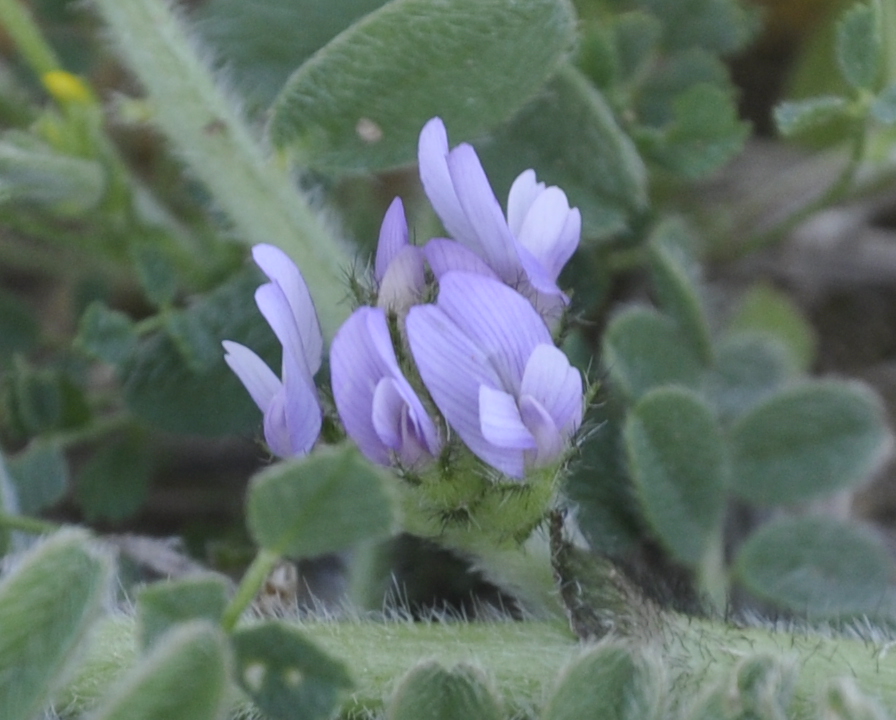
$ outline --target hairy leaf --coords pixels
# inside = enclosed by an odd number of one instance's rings
[[[305,458],[280,463],[257,474],[253,479],[249,490],[247,506],[247,520],[250,531],[258,544],[275,553],[297,557],[309,557],[344,549],[359,541],[383,536],[391,530],[392,516],[391,502],[387,494],[383,471],[366,461],[353,446],[320,448]]]
[[[716,540],[721,530],[727,487],[727,467],[726,446],[720,430],[709,408],[696,394],[683,388],[666,387],[653,390],[640,399],[627,418],[625,435],[628,459],[644,513],[656,535],[677,559],[692,566],[699,564]]]
[[[761,528],[742,546],[735,563],[736,576],[752,593],[783,608],[817,618],[872,614],[877,610],[886,591],[892,564],[885,549],[867,533],[856,526],[841,524],[825,518],[807,517],[781,519]]]
[[[300,165],[338,172],[360,172],[406,164],[414,160],[419,131],[432,116],[441,116],[455,141],[475,137],[510,117],[546,82],[572,47],[576,18],[568,0],[452,0],[436,3],[426,0],[393,0],[335,38],[297,70],[275,102],[270,127],[271,139],[278,148],[289,147]]]

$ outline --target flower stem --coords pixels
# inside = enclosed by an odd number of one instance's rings
[[[252,602],[279,560],[279,555],[261,548],[244,575],[233,598],[225,609],[222,618],[222,627],[229,632],[235,628],[242,615]]]
[[[154,112],[153,119],[191,169],[207,187],[233,223],[239,239],[250,245],[265,242],[277,245],[291,256],[302,270],[315,301],[325,336],[331,337],[349,310],[345,297],[343,274],[350,264],[350,257],[340,240],[325,226],[306,198],[296,188],[288,169],[268,157],[236,108],[219,87],[188,36],[186,28],[166,0],[95,0],[95,4],[117,41],[121,55],[144,86]]]

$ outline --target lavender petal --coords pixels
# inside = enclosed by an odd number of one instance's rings
[[[501,283],[479,275],[455,272],[446,274],[441,278],[438,306],[460,330],[465,338],[488,358],[501,380],[500,387],[514,394],[518,392],[526,364],[534,348],[541,343],[552,344],[551,336],[544,322],[528,301],[517,292]]]
[[[418,301],[422,295],[426,285],[424,253],[420,247],[406,245],[393,256],[380,282],[377,303],[379,307],[393,310],[401,314]]]
[[[508,284],[514,284],[519,280],[520,268],[513,237],[508,227],[502,211],[474,149],[469,144],[461,144],[448,155],[448,167],[457,197],[465,215],[475,232],[475,244],[471,245],[469,238],[455,237],[460,242],[467,245],[484,259],[489,266]]]
[[[396,451],[402,459],[412,455],[419,457],[421,447],[432,455],[438,454],[440,446],[438,432],[419,399],[401,372],[392,346],[385,314],[381,308],[362,307],[355,311],[340,329],[333,341],[331,352],[332,383],[335,402],[346,431],[370,460],[382,464],[390,464],[390,451]],[[402,431],[413,430],[415,447],[406,451]]]
[[[471,250],[457,242],[443,238],[433,238],[423,248],[424,255],[436,279],[440,279],[445,273],[454,271],[471,273],[485,276],[496,280],[500,280],[492,269],[477,255]]]
[[[261,358],[250,349],[236,342],[226,340],[222,342],[225,351],[225,361],[247,390],[255,403],[263,413],[270,405],[274,396],[282,387],[281,383],[275,374]]]
[[[347,319],[333,339],[330,352],[331,376],[335,404],[347,433],[355,442],[364,455],[374,462],[385,465],[389,464],[389,454],[373,425],[371,411],[376,383],[384,374],[378,351],[372,343],[368,321],[372,314],[383,311],[371,308],[360,308]]]
[[[519,175],[511,186],[508,196],[507,212],[508,226],[513,234],[518,237],[525,217],[536,198],[545,188],[545,184],[537,181],[535,171],[529,168]]]
[[[582,377],[578,370],[571,366],[565,354],[553,345],[544,344],[536,346],[527,363],[520,388],[520,396],[530,396],[549,413],[557,427],[567,436],[575,432],[581,423],[583,412],[583,396]]]
[[[482,435],[487,441],[496,446],[502,448],[522,450],[534,448],[536,444],[533,435],[523,422],[515,398],[502,390],[498,390],[482,385],[479,390],[479,410]]]
[[[482,385],[497,389],[502,388],[501,381],[488,356],[467,337],[448,315],[436,305],[422,305],[411,308],[406,321],[409,344],[422,379],[443,416],[472,452],[491,465],[516,477],[521,476],[522,468],[520,453],[496,447],[483,438],[479,415],[479,392]]]
[[[282,390],[273,397],[265,412],[263,422],[265,440],[274,455],[285,458],[292,456],[292,449],[286,411],[286,393]]]
[[[535,438],[537,449],[535,453],[529,453],[527,460],[527,465],[532,468],[538,468],[551,464],[561,457],[566,445],[566,439],[558,429],[553,419],[546,409],[536,400],[532,396],[524,395],[520,398],[520,411],[522,419]]]
[[[272,245],[260,244],[253,247],[252,254],[255,261],[262,270],[281,291],[296,328],[307,364],[312,374],[316,373],[320,367],[323,348],[323,339],[315,307],[306,283],[295,263],[282,250]]]
[[[290,357],[284,348],[284,361],[283,386],[285,398],[285,415],[292,455],[301,456],[310,452],[319,436],[322,424],[322,412],[316,388],[303,357]]]
[[[403,204],[400,197],[396,197],[391,203],[384,216],[380,231],[376,254],[374,271],[377,282],[381,284],[386,273],[393,260],[402,249],[408,246],[408,229]]]
[[[458,199],[447,163],[449,148],[447,134],[444,124],[440,118],[436,117],[427,122],[420,133],[418,147],[419,172],[424,189],[435,211],[450,234],[456,239],[463,242],[478,243],[475,228],[471,225]]]
[[[574,223],[565,231],[570,216],[578,216],[578,210],[570,211],[566,196],[559,188],[549,187],[539,194],[531,204],[516,235],[520,244],[527,248],[545,269],[552,280],[556,279],[578,244],[578,235],[572,232],[575,227]]]

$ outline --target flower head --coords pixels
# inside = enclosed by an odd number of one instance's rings
[[[523,478],[527,469],[545,466],[559,459],[582,421],[583,395],[581,375],[569,363],[564,354],[554,346],[547,325],[524,297],[497,280],[473,273],[447,272],[441,278],[437,304],[414,306],[407,316],[408,340],[421,377],[438,409],[472,452],[487,463],[513,478]]]
[[[336,405],[346,431],[365,455],[374,462],[387,466],[396,458],[406,467],[418,465],[438,454],[441,444],[436,428],[413,389],[400,370],[390,336],[385,312],[380,308],[362,307],[355,311],[339,330],[333,341],[330,355],[333,393]]]
[[[322,413],[312,376],[320,369],[323,343],[319,322],[309,291],[299,270],[286,254],[274,246],[262,244],[253,248],[253,259],[271,281],[257,288],[255,295],[257,305],[283,347],[282,362],[282,378],[278,378],[262,359],[247,347],[232,341],[224,341],[225,360],[246,388],[264,415],[264,434],[271,451],[281,457],[305,455],[310,451],[320,433]]]
[[[418,156],[422,183],[434,209],[453,238],[476,254],[502,280],[529,298],[542,315],[550,320],[559,317],[569,300],[556,283],[560,272],[578,245],[581,229],[581,217],[578,209],[569,207],[565,193],[557,187],[548,187],[537,181],[534,171],[527,170],[517,177],[510,190],[505,218],[474,149],[465,142],[450,151],[445,126],[439,118],[433,118],[424,126],[419,139]]]

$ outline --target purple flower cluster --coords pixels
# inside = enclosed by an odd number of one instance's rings
[[[421,247],[409,243],[403,204],[396,197],[382,223],[374,270],[378,306],[358,308],[335,335],[330,351],[333,397],[345,430],[367,457],[376,463],[422,469],[437,456],[453,432],[481,460],[510,477],[523,478],[527,471],[557,463],[583,419],[582,376],[554,345],[550,330],[570,300],[557,286],[558,275],[578,244],[582,221],[561,190],[537,182],[533,170],[522,172],[511,188],[505,218],[473,148],[465,143],[450,150],[444,125],[437,117],[426,124],[420,136],[419,161],[424,190],[452,239],[434,238]],[[263,412],[265,437],[273,453],[286,457],[308,453],[320,432],[322,412],[312,378],[320,366],[323,341],[306,284],[295,265],[278,249],[263,245],[254,248],[254,259],[271,280],[256,292],[256,302],[284,348],[281,380],[249,348],[227,341],[225,358]],[[439,284],[436,303],[425,303],[428,269]],[[405,371],[396,353],[396,342],[404,349]]]

